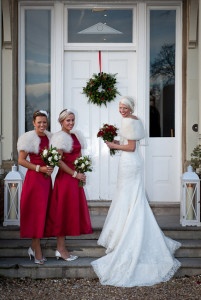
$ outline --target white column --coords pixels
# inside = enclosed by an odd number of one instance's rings
[[[60,112],[64,109],[63,104],[63,82],[64,78],[63,74],[64,56],[64,30],[63,32],[64,24],[64,4],[60,1],[54,3],[54,12],[52,22],[52,29],[53,27],[52,34],[52,55],[51,88],[51,93],[52,97],[51,102],[51,131],[54,132],[59,130],[60,126],[57,120]]]

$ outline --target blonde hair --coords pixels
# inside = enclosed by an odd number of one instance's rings
[[[68,109],[65,109],[61,111],[59,115],[58,121],[60,124],[65,120],[68,115],[73,114],[75,116],[74,112],[72,110]]]
[[[134,103],[134,99],[128,96],[125,96],[121,99],[120,99],[119,103],[125,104],[126,106],[130,108],[131,111],[133,114],[135,105]]]

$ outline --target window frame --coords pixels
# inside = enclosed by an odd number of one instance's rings
[[[67,39],[68,23],[68,9],[90,9],[94,8],[95,5],[81,6],[77,7],[76,5],[67,5],[67,3],[64,7],[64,51],[81,50],[85,51],[93,49],[94,50],[98,50],[105,51],[103,50],[112,51],[116,51],[125,50],[136,51],[137,35],[137,4],[131,5],[115,5],[111,6],[101,5],[101,9],[114,10],[128,9],[133,11],[133,42],[131,43],[107,43],[103,44],[99,43],[100,44],[94,43],[68,43]]]

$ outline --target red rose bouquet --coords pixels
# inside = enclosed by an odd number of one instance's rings
[[[100,128],[97,134],[97,137],[101,137],[104,141],[107,141],[112,142],[113,141],[115,136],[117,136],[117,134],[118,128],[113,125],[105,124],[104,124],[102,128]],[[110,149],[110,155],[114,155],[117,150],[113,149]]]

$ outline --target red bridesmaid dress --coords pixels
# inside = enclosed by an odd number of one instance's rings
[[[44,173],[37,172],[34,170],[30,170],[28,169],[26,173],[25,179],[23,184],[20,202],[20,234],[21,238],[44,238],[44,233],[45,225],[48,202],[50,199],[52,191],[52,181],[50,176],[46,177]],[[49,148],[49,141],[47,136],[40,136],[41,141],[39,148],[39,154],[29,153],[30,162],[36,165],[45,166],[45,164],[41,157],[41,153],[44,148]]]
[[[83,234],[92,234],[92,227],[85,194],[83,187],[79,187],[79,181],[75,178],[63,171],[64,170],[59,169],[55,179],[54,187],[51,199],[49,206],[45,233],[47,237],[54,236],[77,236]],[[63,152],[63,160],[70,168],[74,170],[74,162],[79,155],[80,155],[81,147],[80,143],[75,135],[71,134],[73,141],[73,150],[69,153]]]

